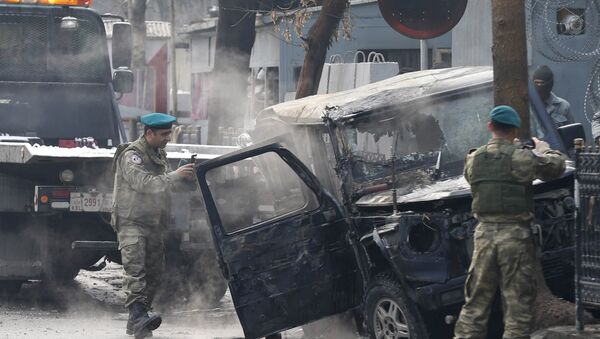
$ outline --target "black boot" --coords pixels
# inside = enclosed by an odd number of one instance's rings
[[[130,311],[126,327],[126,334],[128,335],[132,335],[134,334],[133,329],[134,322],[133,321],[133,312]]]
[[[133,333],[136,339],[140,339],[150,337],[152,336],[152,331],[159,327],[161,325],[162,319],[160,316],[156,315],[149,316],[147,312],[147,308],[144,304],[135,302],[130,307],[130,315],[131,321],[133,325]]]
[[[130,312],[129,315],[126,330],[126,334],[132,336],[134,333],[134,329],[133,312]],[[148,338],[153,336],[151,331],[150,330],[146,336]]]

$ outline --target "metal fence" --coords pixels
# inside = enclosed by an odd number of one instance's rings
[[[575,255],[576,303],[576,326],[578,330],[583,330],[583,308],[600,308],[600,150],[596,147],[584,147],[583,140],[579,139],[576,142],[576,167],[575,196],[578,209],[578,220],[575,235],[576,251]]]

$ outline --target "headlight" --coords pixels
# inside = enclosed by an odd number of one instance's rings
[[[59,175],[60,180],[64,183],[69,183],[73,181],[75,177],[75,176],[73,171],[69,169],[64,169],[66,170],[61,171]]]
[[[67,16],[62,18],[60,25],[61,30],[69,31],[73,31],[78,29],[79,25],[78,19],[74,17]]]

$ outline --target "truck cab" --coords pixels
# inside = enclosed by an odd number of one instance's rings
[[[31,279],[69,280],[81,269],[91,267],[103,255],[97,251],[76,252],[71,249],[72,242],[77,240],[114,241],[114,233],[105,220],[110,207],[112,147],[125,140],[114,89],[124,92],[131,90],[131,72],[128,64],[111,64],[103,20],[99,14],[85,7],[91,2],[81,0],[41,1],[0,1],[0,114],[2,121],[0,125],[0,239],[0,287],[16,290],[22,282]],[[113,50],[113,60],[118,61],[132,49],[126,46]],[[121,32],[121,39],[126,39],[130,29],[128,23],[122,23]]]
[[[477,223],[470,211],[471,201],[469,186],[462,176],[464,157],[468,150],[486,143],[489,137],[485,124],[493,104],[492,69],[484,67],[465,67],[408,73],[349,91],[311,97],[274,105],[260,113],[253,136],[254,146],[205,162],[197,171],[223,273],[228,281],[234,303],[246,337],[257,338],[348,310],[353,310],[364,332],[372,338],[437,338],[443,335],[434,331],[444,328],[443,316],[457,314],[464,300],[463,289],[473,249],[473,232]],[[572,263],[574,210],[572,170],[568,170],[559,180],[535,183],[535,224],[539,225],[545,278],[556,294],[564,295],[570,290],[565,281],[573,281]],[[546,123],[547,113],[539,110],[533,104],[531,114],[532,134],[566,151],[571,140],[563,139]],[[231,173],[238,173],[234,180],[243,184],[232,185]]]
[[[120,263],[115,233],[110,225],[113,183],[112,161],[116,146],[128,141],[124,132],[117,101],[121,95],[132,90],[133,74],[129,69],[131,61],[131,26],[122,19],[111,15],[102,16],[88,7],[92,0],[70,0],[0,1],[0,292],[15,293],[26,280],[68,280],[74,278],[80,269],[99,270],[105,265],[106,259]],[[192,192],[170,193],[173,208],[165,236],[167,266],[163,301],[173,300],[173,294],[185,296],[202,293],[208,303],[217,302],[227,290],[218,270],[203,207],[198,203],[192,206]],[[176,167],[180,161],[195,158],[198,163],[232,151],[236,147],[168,144],[166,151],[172,167]],[[109,19],[112,32],[112,48],[109,54],[104,18]]]

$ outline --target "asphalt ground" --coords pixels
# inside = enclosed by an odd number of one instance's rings
[[[131,338],[124,333],[128,314],[122,306],[125,296],[122,290],[123,274],[121,266],[112,264],[100,272],[90,272],[82,271],[74,281],[61,284],[52,284],[44,282],[27,282],[18,294],[3,297],[0,303],[0,339],[38,338],[59,339],[83,338],[88,339],[104,339]],[[163,311],[163,325],[154,332],[154,339],[181,339],[228,338],[243,337],[242,330],[237,319],[230,296],[226,294],[219,306],[207,308],[191,303]]]

